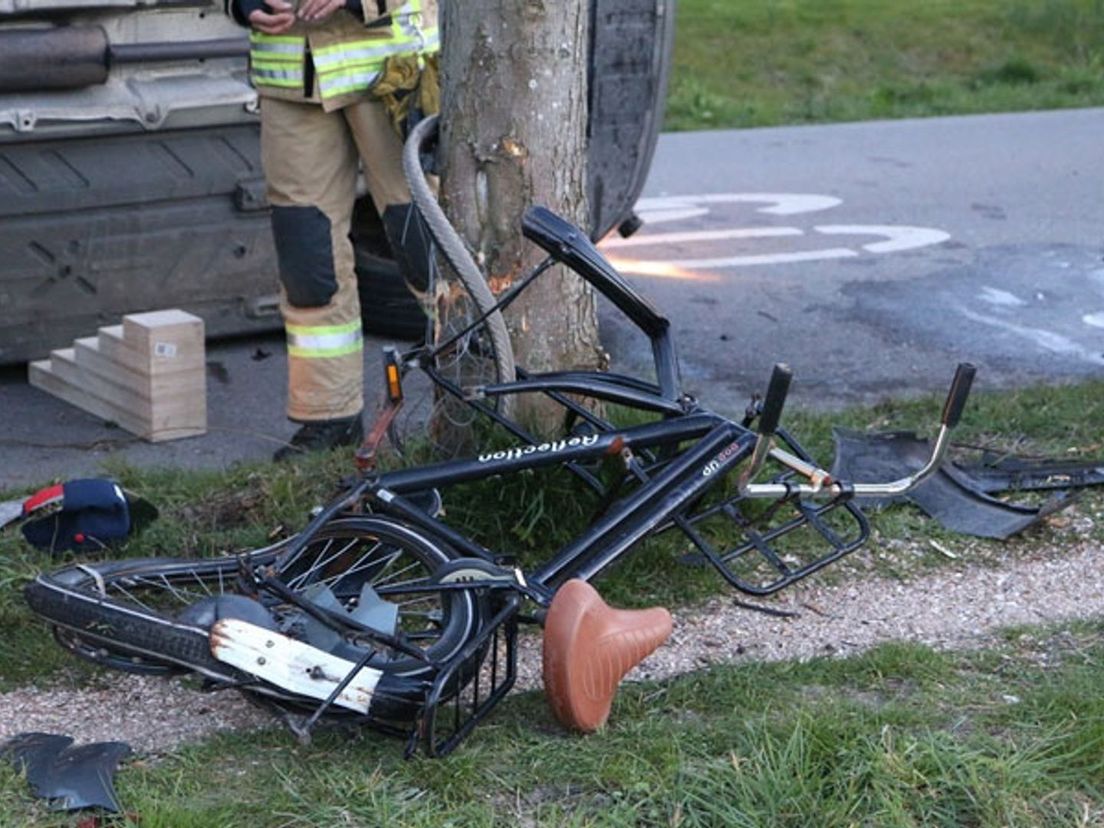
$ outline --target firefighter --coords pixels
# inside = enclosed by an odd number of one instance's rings
[[[436,0],[299,0],[297,7],[286,0],[226,0],[227,11],[238,23],[251,28],[250,76],[261,100],[261,147],[281,284],[281,310],[288,342],[288,418],[301,426],[274,458],[280,461],[306,451],[359,443],[363,435],[363,345],[353,246],[349,236],[359,166],[393,248],[397,247],[411,199],[401,168],[401,127],[411,105],[431,106],[435,99],[435,60],[439,45]]]

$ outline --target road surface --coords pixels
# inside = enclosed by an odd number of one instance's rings
[[[789,361],[796,373],[790,404],[819,409],[942,390],[961,359],[977,363],[981,388],[1104,377],[1104,109],[1051,112],[662,135],[639,211],[649,222],[636,237],[605,242],[603,248],[672,321],[687,389],[717,410],[740,413],[752,392],[764,388],[773,361]],[[0,372],[0,488],[23,488],[59,479],[104,474],[104,461],[177,468],[214,468],[268,457],[295,429],[284,417],[285,356],[279,335],[207,344],[209,432],[203,437],[149,445],[26,384],[23,368]],[[650,353],[639,336],[605,307],[601,314],[603,337],[616,369],[646,365]],[[369,340],[365,370],[371,399],[380,385],[376,342]]]

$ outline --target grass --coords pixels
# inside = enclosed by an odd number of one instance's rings
[[[677,0],[674,60],[670,75],[665,128],[675,130],[748,127],[1092,106],[1104,105],[1104,3],[1099,0],[933,0],[922,5],[895,0]]]
[[[219,554],[259,547],[304,525],[309,509],[330,497],[340,477],[350,471],[346,454],[316,455],[300,465],[250,466],[219,472],[142,471],[121,466],[113,471],[123,485],[159,506],[160,518],[115,554],[139,557]],[[533,566],[578,535],[596,512],[596,498],[582,494],[564,472],[549,475],[521,474],[503,486],[501,479],[469,484],[444,492],[449,519],[489,547],[513,554],[525,566]],[[1039,387],[1009,392],[974,394],[960,428],[959,440],[1000,451],[1086,459],[1104,454],[1104,382],[1093,382],[1061,388]],[[932,540],[974,561],[998,561],[1004,557],[1031,554],[1041,539],[1079,538],[1073,527],[1062,528],[1060,518],[1004,544],[950,534],[911,506],[899,506],[873,516],[873,540],[864,549],[818,577],[821,581],[877,574],[902,578],[949,562],[928,544]],[[84,683],[91,674],[54,644],[47,631],[33,618],[22,599],[21,586],[43,568],[62,564],[29,547],[15,531],[0,535],[0,691],[34,682]],[[703,599],[721,589],[719,578],[708,566],[672,566],[672,562],[691,550],[682,538],[664,535],[650,541],[601,576],[600,587],[609,601],[621,606],[678,605]],[[831,425],[873,430],[912,429],[928,434],[938,416],[940,400],[928,398],[832,413],[788,411],[784,421],[823,465],[831,463]],[[1093,525],[1089,536],[1104,541],[1104,495],[1088,490],[1076,508]]]
[[[429,826],[554,825],[915,826],[1094,825],[1104,818],[1104,627],[1098,622],[1011,631],[989,651],[947,654],[916,645],[888,644],[857,658],[716,668],[661,684],[626,685],[617,700],[611,723],[599,736],[573,737],[556,726],[538,693],[511,696],[457,753],[442,760],[401,760],[399,742],[369,733],[324,732],[308,747],[279,729],[243,737],[225,735],[158,760],[127,764],[115,781],[120,798],[141,826]],[[0,826],[69,825],[22,795],[22,781],[0,764]]]
[[[619,695],[609,727],[599,736],[581,739],[561,731],[538,693],[513,695],[450,758],[402,761],[402,742],[367,731],[324,731],[307,747],[281,729],[246,735],[227,734],[164,756],[129,762],[116,778],[119,796],[134,819],[105,824],[156,826],[582,825],[911,826],[1095,825],[1104,819],[1104,623],[1097,621],[1010,631],[988,651],[948,654],[911,644],[889,644],[856,658],[718,668],[659,684],[628,685]],[[115,555],[211,554],[257,546],[302,524],[310,507],[327,497],[348,466],[347,453],[311,457],[301,466],[266,465],[216,473],[150,472],[118,467],[117,478],[161,507],[159,520]],[[1104,382],[974,395],[963,421],[961,439],[1001,450],[1064,456],[1099,456],[1104,449]],[[594,503],[570,495],[566,481],[523,475],[515,481],[469,484],[445,499],[452,519],[532,563],[566,541],[587,521]],[[874,517],[875,542],[821,578],[910,577],[922,569],[949,564],[926,544],[935,537],[971,561],[1037,554],[1037,547],[1086,537],[1070,528],[1049,524],[1004,545],[947,536],[909,507],[897,507]],[[48,562],[9,532],[0,542],[0,691],[28,683],[83,685],[102,675],[62,652],[22,604],[18,588]],[[670,565],[680,547],[659,539],[603,575],[601,590],[613,604],[685,603],[718,591],[719,580],[706,568]],[[785,420],[823,463],[831,455],[831,426],[930,429],[941,401],[923,398],[830,414],[788,411]],[[63,826],[73,822],[28,796],[23,779],[0,762],[0,826]],[[1088,491],[1077,509],[1093,524],[1088,536],[1104,542],[1104,495]]]

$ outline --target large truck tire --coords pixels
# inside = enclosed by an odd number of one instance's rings
[[[427,318],[418,300],[408,289],[396,263],[390,259],[375,255],[358,246],[356,250],[356,268],[363,329],[367,334],[398,339],[403,342],[419,342],[426,333]]]

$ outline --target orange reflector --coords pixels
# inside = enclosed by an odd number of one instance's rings
[[[389,398],[391,402],[399,402],[402,398],[402,392],[401,383],[398,366],[393,364],[386,365],[386,378]]]
[[[400,360],[397,349],[392,346],[384,346],[383,351],[383,360],[384,364],[386,388],[389,400],[393,404],[401,401],[403,397],[401,382]]]

